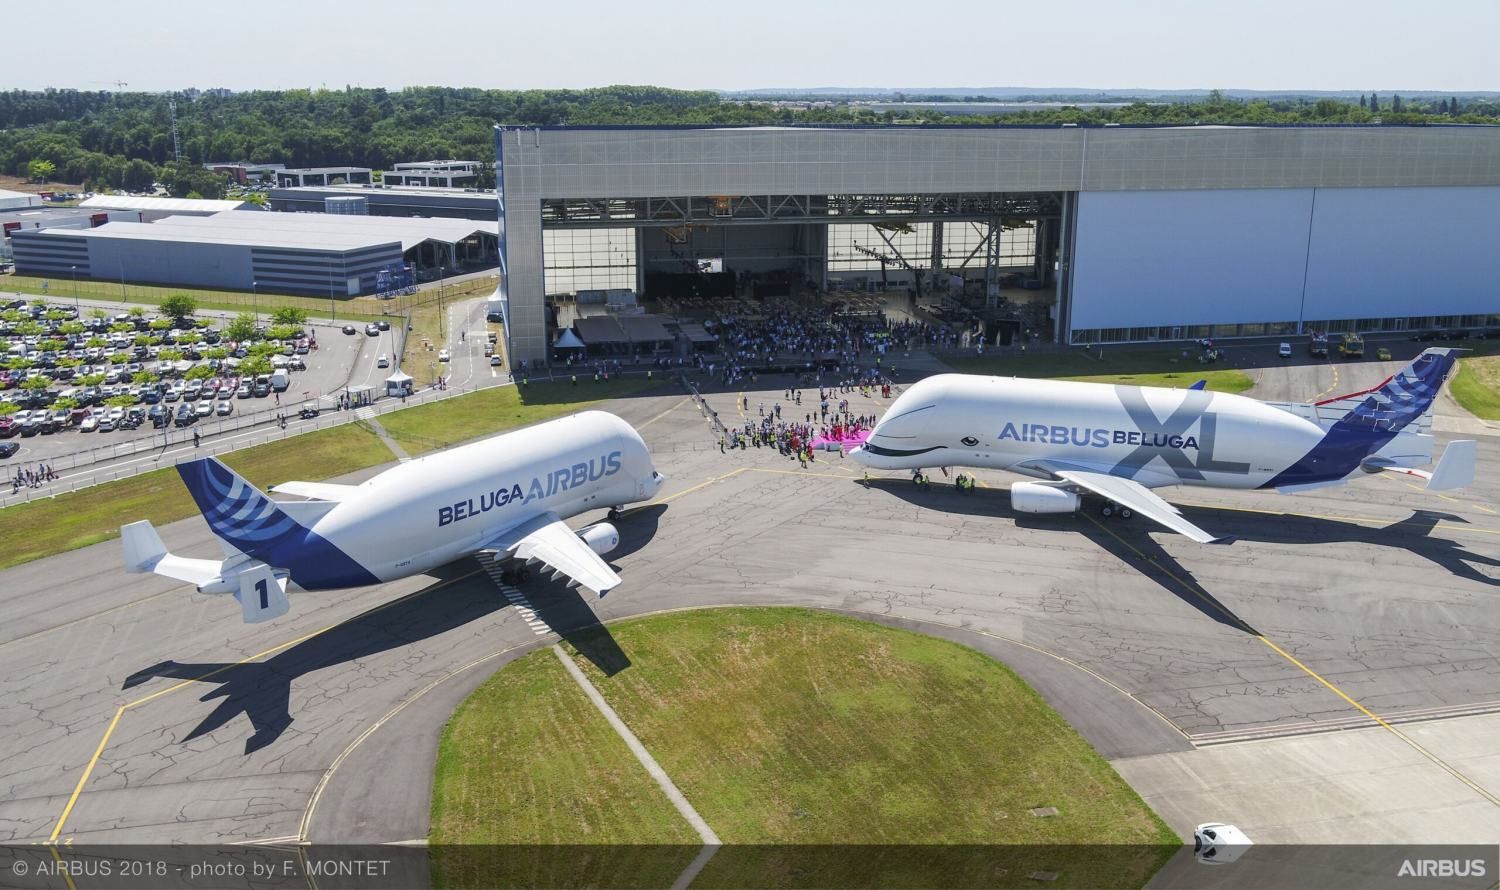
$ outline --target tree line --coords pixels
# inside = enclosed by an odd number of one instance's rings
[[[1500,104],[1492,100],[1369,95],[1356,101],[1328,99],[1234,100],[1216,91],[1199,101],[1132,103],[1124,106],[1046,108],[999,115],[954,115],[918,108],[878,112],[858,103],[805,108],[765,102],[724,100],[715,92],[675,90],[650,86],[612,86],[593,89],[512,91],[441,87],[320,89],[189,95],[62,90],[0,92],[0,171],[28,177],[33,161],[52,164],[50,176],[94,189],[144,190],[161,181],[173,195],[222,196],[228,180],[201,168],[205,161],[279,162],[291,167],[353,165],[384,169],[399,161],[438,158],[491,159],[493,123],[525,125],[782,124],[798,123],[1139,124],[1383,123],[1388,124],[1454,123],[1493,124],[1500,115]],[[171,132],[174,103],[181,161],[175,155]],[[481,186],[492,186],[493,171],[486,165]]]

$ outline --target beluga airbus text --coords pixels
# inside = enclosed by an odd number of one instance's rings
[[[913,469],[950,466],[1003,469],[1044,480],[1011,485],[1012,508],[1025,513],[1071,513],[1081,506],[1081,492],[1103,497],[1108,510],[1134,511],[1200,543],[1231,543],[1233,536],[1214,536],[1187,521],[1152,489],[1176,485],[1294,492],[1339,485],[1365,474],[1393,471],[1425,479],[1429,490],[1447,490],[1469,485],[1474,475],[1475,441],[1452,441],[1431,473],[1420,468],[1433,463],[1430,409],[1460,350],[1428,349],[1401,371],[1370,390],[1316,403],[1274,403],[1196,388],[1180,389],[954,374],[920,380],[901,395],[852,457],[875,469]]]
[[[379,584],[423,572],[466,556],[544,564],[555,574],[602,595],[622,581],[601,557],[619,545],[619,534],[605,521],[574,532],[564,520],[591,510],[620,507],[654,497],[664,482],[639,434],[625,421],[605,412],[588,411],[405,462],[357,485],[287,481],[271,491],[309,498],[301,501],[274,501],[215,458],[178,464],[179,473],[225,553],[222,560],[184,558],[168,553],[149,521],[122,526],[125,568],[131,572],[152,572],[195,584],[205,593],[234,593],[246,622],[254,623],[277,617],[290,609],[285,592],[289,584],[311,591]]]

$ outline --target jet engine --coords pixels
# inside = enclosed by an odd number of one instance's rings
[[[602,557],[617,548],[620,540],[618,531],[611,523],[601,522],[587,527],[578,531],[578,535],[590,548],[594,553]]]
[[[1078,494],[1052,484],[1036,482],[1019,482],[1013,484],[1010,489],[1011,507],[1018,512],[1036,514],[1048,514],[1071,513],[1077,511],[1082,503]]]

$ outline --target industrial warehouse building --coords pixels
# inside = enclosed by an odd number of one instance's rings
[[[288,212],[325,212],[328,198],[342,199],[353,196],[363,197],[368,214],[374,216],[430,216],[494,221],[496,217],[496,197],[493,190],[431,186],[397,187],[368,184],[272,188],[267,194],[272,210]]]
[[[1012,280],[1044,304],[1049,333],[1061,342],[1089,343],[1292,334],[1310,329],[1380,331],[1481,325],[1500,312],[1500,256],[1491,243],[1500,212],[1500,129],[1483,127],[1064,127],[496,127],[497,177],[501,187],[503,294],[513,357],[540,360],[549,352],[547,297],[584,288],[632,288],[644,297],[692,295],[726,280],[772,295],[787,288],[967,288],[998,302]]]
[[[153,223],[113,222],[91,229],[18,230],[11,237],[17,273],[250,291],[254,290],[338,297],[372,294],[392,289],[400,281],[426,277],[428,270],[449,275],[496,265],[497,223],[449,219],[403,219],[315,214],[240,213],[231,211],[208,216],[171,216]]]
[[[151,222],[171,216],[206,216],[231,210],[264,211],[263,207],[248,201],[229,199],[200,199],[100,194],[84,199],[78,206],[86,210],[97,211],[130,211],[134,222]]]

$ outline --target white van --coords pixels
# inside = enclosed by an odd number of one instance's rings
[[[283,392],[287,390],[290,382],[289,377],[289,373],[285,370],[276,370],[270,377],[269,382],[272,390],[276,392]]]

